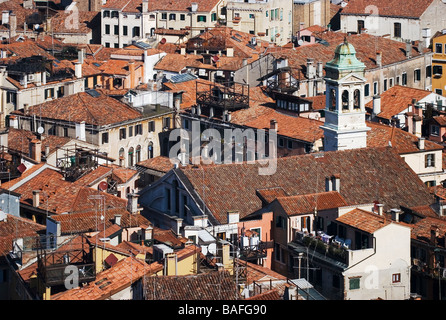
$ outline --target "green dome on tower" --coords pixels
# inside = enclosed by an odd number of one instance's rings
[[[345,38],[343,43],[338,45],[335,50],[335,56],[331,61],[327,62],[325,67],[329,69],[335,69],[337,74],[343,74],[353,72],[363,72],[365,68],[365,64],[358,60],[356,56],[356,50],[352,44],[348,43],[347,38]]]

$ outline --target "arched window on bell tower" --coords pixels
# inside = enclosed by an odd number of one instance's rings
[[[336,91],[335,89],[331,89],[330,91],[330,95],[329,110],[332,111],[336,111],[336,99],[337,99],[336,95]]]
[[[342,93],[342,112],[348,112],[349,110],[349,94],[348,90],[344,90]]]
[[[353,107],[355,111],[360,111],[361,107],[361,101],[360,90],[358,89],[357,88],[354,92],[354,102]]]

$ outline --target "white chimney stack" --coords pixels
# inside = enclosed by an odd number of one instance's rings
[[[86,141],[85,125],[85,121],[81,121],[83,122],[77,123],[75,124],[76,130],[76,138],[82,141]]]
[[[75,65],[75,77],[79,79],[80,78],[82,78],[82,63],[78,62],[76,62]]]
[[[425,148],[425,139],[424,137],[420,137],[418,143],[419,150],[424,150]]]
[[[373,97],[373,114],[375,115],[379,115],[377,114],[381,113],[381,97],[378,95],[377,95]]]
[[[33,201],[33,207],[38,207],[40,203],[40,190],[33,190],[32,192],[33,196],[32,201],[33,199],[32,203]]]

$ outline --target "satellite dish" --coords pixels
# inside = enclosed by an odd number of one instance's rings
[[[166,42],[166,38],[162,38],[160,41],[161,44],[165,44]]]
[[[103,191],[107,190],[108,185],[107,182],[103,181],[100,183],[99,182],[99,187],[98,185],[99,190]]]
[[[44,128],[42,127],[38,127],[37,131],[40,135],[41,134],[44,132]]]
[[[302,46],[303,44],[303,40],[301,39],[299,40],[297,41],[299,42],[297,42],[299,46]]]

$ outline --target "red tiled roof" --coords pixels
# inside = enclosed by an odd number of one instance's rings
[[[268,203],[270,203],[279,197],[286,197],[287,195],[285,191],[280,187],[278,188],[273,188],[261,189],[257,190],[257,193],[262,200]]]
[[[418,145],[419,139],[416,135],[395,127],[381,124],[374,122],[367,122],[367,126],[372,129],[367,134],[367,147],[384,147],[390,145],[400,154],[420,152]],[[432,141],[425,140],[425,151],[441,150],[444,147]]]
[[[333,59],[335,50],[338,45],[343,42],[347,35],[348,42],[354,46],[358,60],[365,64],[367,70],[378,68],[376,61],[376,52],[382,51],[382,65],[384,66],[406,60],[406,43],[364,33],[351,35],[341,32],[325,31],[315,34],[319,39],[327,41],[326,45],[319,43],[288,49],[273,48],[267,50],[276,58],[288,58],[288,64],[291,68],[291,73],[297,80],[300,76],[303,80],[305,77],[305,71],[308,57],[315,59],[315,63],[321,61],[324,65],[329,61]],[[411,57],[416,57],[420,55],[417,46],[413,45],[411,49]]]
[[[403,1],[403,2],[396,0],[375,0],[372,2],[364,0],[348,0],[346,8],[345,6],[341,12],[341,15],[353,14],[360,15],[367,15],[373,13],[377,14],[380,16],[389,16],[400,17],[419,18],[433,2],[433,0],[414,0],[409,2]],[[377,12],[374,11],[368,8],[369,5],[372,5],[376,7]]]
[[[51,28],[54,33],[82,33],[86,34],[92,32],[93,27],[91,24],[92,20],[96,18],[101,12],[87,11],[77,11],[77,25],[70,26],[66,23],[72,13],[71,11],[68,12],[64,11],[60,11],[51,18]]]
[[[145,294],[147,300],[232,300],[239,299],[240,295],[232,276],[226,271],[216,271],[202,274],[181,276],[146,277],[146,287]]]
[[[103,300],[109,298],[114,294],[119,292],[128,287],[140,279],[145,275],[149,274],[153,274],[153,269],[151,270],[150,266],[143,261],[132,257],[128,257],[119,261],[110,268],[98,274],[96,280],[83,287],[74,288],[52,296],[50,300]]]
[[[277,289],[272,289],[267,291],[248,298],[245,300],[282,300]]]
[[[395,85],[384,92],[380,94],[381,100],[381,112],[377,116],[380,118],[389,119],[405,110],[412,104],[412,100],[415,99],[417,102],[432,93],[431,91],[413,88],[399,85]],[[369,101],[365,106],[370,112],[373,110],[373,101]]]
[[[159,156],[153,158],[144,160],[136,164],[139,166],[149,169],[165,173],[169,171],[174,168],[174,164],[171,161],[169,157]]]
[[[119,184],[125,183],[139,173],[137,171],[129,168],[119,166],[117,165],[109,164],[107,165],[100,165],[96,168],[83,176],[79,179],[74,182],[74,183],[79,185],[90,186],[94,184],[107,177],[111,176]]]
[[[39,232],[44,231],[46,227],[42,225],[36,223],[31,220],[19,217],[14,216],[10,214],[6,213],[6,221],[0,221],[0,256],[7,254],[8,252],[12,250],[13,240],[17,238],[20,238],[33,236],[37,236]]]
[[[342,215],[336,219],[336,221],[366,232],[372,234],[383,227],[391,223],[392,220],[387,219],[383,216],[356,208],[356,209]]]
[[[107,9],[115,9],[123,11],[121,12],[136,13],[140,13],[142,9],[142,1],[140,0],[108,0],[102,7],[102,8]]]
[[[252,164],[244,163],[224,165],[210,165],[202,166],[198,169],[191,167],[179,167],[178,174],[190,183],[194,190],[202,199],[206,199],[206,206],[218,222],[224,224],[227,220],[227,212],[236,210],[240,212],[240,219],[261,208],[262,203],[256,194],[257,189],[282,187],[288,195],[300,195],[325,192],[325,178],[340,174],[340,193],[344,198],[348,205],[371,203],[375,201],[380,201],[390,207],[428,205],[433,201],[433,197],[418,177],[402,158],[392,148],[365,148],[359,149],[331,152],[325,152],[317,157],[312,154],[280,158],[276,159],[277,168],[272,175],[260,175],[258,170],[262,167],[260,163]]]
[[[149,11],[162,11],[187,12],[191,12],[191,4],[195,2],[198,6],[197,12],[209,12],[218,4],[220,0],[162,0],[156,1],[149,1]]]
[[[80,123],[84,120],[86,124],[98,125],[98,126],[110,124],[119,123],[123,121],[136,119],[142,116],[140,112],[115,99],[102,94],[98,97],[94,97],[86,92],[82,92],[50,101],[37,105],[29,107],[25,115],[30,116],[34,115],[48,119],[54,119]],[[23,114],[19,111],[16,111],[17,114]]]
[[[327,192],[311,194],[283,197],[278,197],[276,200],[281,206],[287,215],[292,216],[292,215],[305,214],[313,213],[316,210],[325,210],[337,208],[342,207],[347,205],[347,203],[344,199],[339,193],[335,191],[330,191],[332,192]]]

